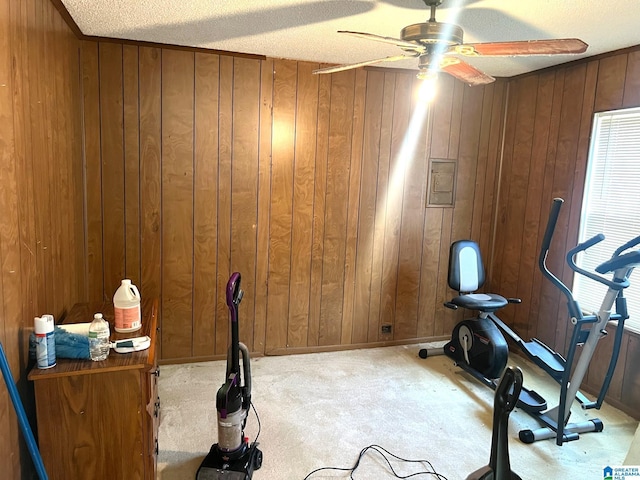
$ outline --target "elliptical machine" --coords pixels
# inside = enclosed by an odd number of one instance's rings
[[[219,389],[216,396],[216,404],[218,423],[218,443],[214,444],[196,472],[196,480],[251,480],[254,470],[258,470],[262,464],[262,453],[258,448],[257,438],[250,444],[244,433],[248,411],[251,405],[251,380],[250,361],[248,348],[239,341],[238,308],[244,293],[240,288],[241,274],[236,272],[231,275],[226,287],[226,302],[230,311],[231,339],[227,358],[226,381]],[[244,378],[243,384],[240,366],[240,352],[242,356]]]
[[[607,392],[615,369],[621,345],[624,323],[628,316],[623,290],[629,286],[629,277],[636,266],[640,265],[640,251],[625,252],[640,243],[640,236],[633,239],[616,250],[610,259],[597,267],[595,274],[577,266],[574,259],[578,253],[586,250],[604,239],[601,233],[571,249],[566,256],[571,270],[608,286],[608,290],[598,313],[594,315],[584,315],[572,293],[546,266],[546,258],[563,200],[557,197],[553,203],[539,258],[539,266],[543,273],[567,298],[569,313],[573,329],[566,359],[539,340],[525,341],[495,315],[496,311],[511,303],[521,303],[520,299],[502,297],[498,295],[473,293],[484,284],[484,269],[478,245],[470,241],[454,242],[451,247],[449,267],[449,286],[460,294],[444,305],[454,310],[459,307],[479,311],[477,318],[460,322],[454,328],[451,340],[443,348],[422,349],[419,354],[422,358],[438,354],[445,354],[454,360],[457,365],[487,386],[495,390],[497,386],[496,380],[505,368],[508,356],[508,346],[503,334],[507,334],[518,346],[526,356],[560,384],[560,396],[558,405],[548,409],[546,400],[536,392],[523,387],[518,398],[517,406],[535,418],[543,427],[536,430],[523,430],[519,432],[520,441],[527,443],[555,437],[557,445],[578,439],[580,433],[603,431],[603,423],[596,418],[580,423],[568,423],[572,402],[577,398],[583,409],[600,408]],[[618,322],[609,366],[596,401],[589,401],[579,390],[599,340],[607,334],[605,328],[610,319]],[[583,346],[579,360],[573,365],[578,346]],[[613,273],[611,281],[602,275]],[[616,313],[611,314],[614,303]]]

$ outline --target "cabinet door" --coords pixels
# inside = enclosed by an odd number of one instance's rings
[[[35,382],[39,446],[50,479],[68,480],[94,478],[124,478],[133,480],[144,478],[142,419],[140,413],[143,409],[141,399],[140,370],[123,370],[119,371],[44,379]]]

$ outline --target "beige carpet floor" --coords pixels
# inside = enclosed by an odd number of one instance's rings
[[[260,447],[264,455],[263,467],[252,475],[255,480],[301,480],[313,470],[322,467],[351,467],[364,447],[376,443],[400,457],[430,461],[437,472],[450,480],[463,479],[489,461],[493,407],[493,392],[454,366],[450,358],[439,356],[423,360],[418,357],[419,344],[348,351],[252,359],[253,401],[261,420]],[[224,377],[225,361],[162,366],[159,384],[162,410],[159,434],[158,478],[162,480],[194,479],[197,468],[212,444],[217,442],[215,395]],[[512,469],[525,480],[559,479],[602,480],[604,466],[623,464],[638,424],[634,419],[606,404],[600,411],[584,411],[574,404],[572,422],[597,417],[605,422],[604,432],[582,434],[580,440],[558,447],[552,439],[526,446],[517,439],[518,430],[538,427],[535,420],[517,409],[510,415],[509,438]],[[550,405],[556,405],[559,389],[544,373],[517,355],[509,363],[523,368],[525,384],[547,397]],[[382,457],[373,452],[366,453],[353,479],[386,479],[394,477]],[[429,466],[392,461],[397,473],[403,476],[426,470]],[[350,477],[348,472],[324,471],[310,476],[310,480]],[[251,413],[245,433],[253,440],[257,432],[256,417]],[[432,475],[420,475],[413,478],[438,478]]]

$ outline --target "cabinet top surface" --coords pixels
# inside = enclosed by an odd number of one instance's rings
[[[74,305],[63,321],[56,325],[90,322],[93,318],[94,313],[101,312],[110,325],[111,334],[110,341],[142,336],[150,336],[152,345],[146,350],[124,354],[120,354],[112,350],[106,360],[97,362],[86,359],[77,359],[57,358],[55,367],[47,369],[40,369],[34,366],[28,376],[29,380],[39,380],[63,376],[100,373],[126,369],[147,369],[155,366],[156,356],[155,345],[156,341],[157,317],[158,303],[157,299],[142,299],[142,326],[138,331],[126,333],[119,333],[114,331],[114,310],[111,302],[105,302],[83,303]]]

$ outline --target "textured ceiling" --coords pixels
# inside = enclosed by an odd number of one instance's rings
[[[405,25],[423,22],[430,16],[423,0],[96,0],[61,0],[84,35],[118,38],[177,45],[190,46],[333,64],[354,63],[403,53],[393,45],[337,34],[337,30],[361,31],[397,38]],[[640,44],[640,0],[613,0],[596,2],[591,0],[444,0],[436,15],[437,21],[455,23],[463,28],[465,42],[483,42],[559,38],[580,38],[590,45],[587,52],[579,56],[484,58],[467,59],[476,67],[494,76],[508,77],[579,58]],[[379,65],[404,68],[417,68],[417,59]]]

